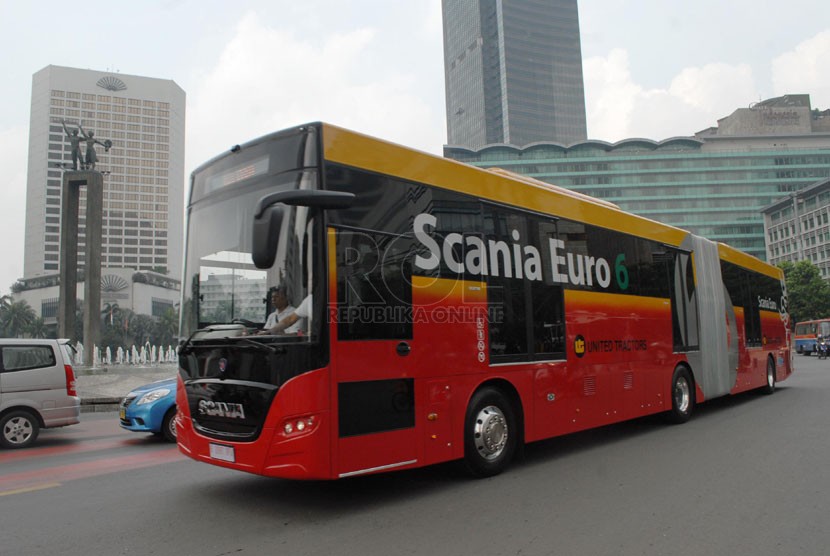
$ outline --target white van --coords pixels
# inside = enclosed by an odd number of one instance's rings
[[[73,349],[67,340],[41,339],[0,339],[0,446],[8,448],[22,448],[30,446],[36,439],[41,428],[59,427],[79,423],[80,411],[80,399],[77,395],[72,360]]]

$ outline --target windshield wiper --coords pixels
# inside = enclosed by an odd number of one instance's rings
[[[234,340],[240,343],[244,343],[260,349],[266,351],[273,353],[285,353],[285,347],[277,347],[253,340],[249,338],[243,337],[235,337]],[[229,337],[228,340],[231,340]]]
[[[187,355],[190,353],[192,345],[192,340],[195,335],[202,330],[198,329],[193,332],[188,338],[179,344],[177,352],[178,352],[178,355]]]
[[[285,353],[285,347],[278,347],[256,341],[244,336],[239,336],[229,337],[227,336],[223,338],[216,338],[213,340],[223,340],[228,343],[216,344],[218,343],[199,344],[201,348],[206,348],[227,347],[237,343],[242,343],[256,348],[262,351],[266,351],[272,353]],[[194,344],[193,339],[198,333],[203,332],[208,329],[200,329],[195,331],[183,342],[179,345],[178,352],[179,355],[187,355],[193,350]]]

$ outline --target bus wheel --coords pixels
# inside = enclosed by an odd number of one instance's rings
[[[668,414],[669,421],[677,424],[684,423],[689,420],[693,412],[695,403],[694,386],[689,370],[685,367],[678,365],[673,374],[671,391],[672,403],[672,407]]]
[[[514,410],[510,402],[500,390],[492,387],[485,387],[475,393],[468,408],[465,423],[465,464],[469,471],[477,477],[488,477],[501,473],[508,465],[512,459],[516,450],[519,430]]]
[[[766,374],[766,383],[761,389],[762,394],[770,395],[774,393],[776,386],[776,381],[775,366],[774,362],[772,358],[768,358]]]

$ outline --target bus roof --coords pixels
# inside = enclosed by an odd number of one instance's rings
[[[329,124],[323,124],[323,152],[326,160],[443,188],[537,212],[565,218],[648,238],[673,246],[679,246],[690,232],[620,210],[615,205],[580,194],[528,178],[517,179],[513,173],[487,170],[378,139]]]
[[[778,267],[769,264],[726,244],[719,243],[718,248],[721,259],[726,261],[755,271],[777,279],[783,279],[783,270]]]
[[[492,167],[485,170],[509,177],[515,180],[523,181],[531,184],[581,199],[587,202],[599,204],[614,209],[621,210],[619,206],[613,203],[564,188],[527,176],[510,171],[502,168]]]
[[[615,204],[498,168],[483,169],[372,137],[329,124],[322,123],[322,135],[324,158],[331,161],[434,186],[554,216],[558,216],[650,239],[677,247],[691,232],[624,211]],[[725,244],[717,244],[722,259],[780,280],[784,275],[780,269]]]
[[[646,238],[678,248],[691,232],[624,211],[615,204],[499,168],[484,169],[373,137],[324,122],[314,122],[272,133],[247,142],[241,148],[246,148],[279,135],[295,133],[305,128],[320,128],[324,160],[425,184],[532,211],[572,220]],[[784,275],[780,269],[724,244],[717,244],[722,259],[777,279]],[[193,173],[232,153],[228,150],[196,169]]]

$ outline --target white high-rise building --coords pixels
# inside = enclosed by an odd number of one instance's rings
[[[24,269],[24,279],[55,275],[59,270],[61,184],[63,171],[72,169],[70,144],[62,124],[64,120],[70,132],[79,126],[102,141],[110,140],[113,144],[107,153],[102,145],[95,145],[98,159],[95,169],[104,172],[102,267],[155,271],[179,280],[181,274],[184,176],[185,94],[175,82],[169,80],[55,66],[50,65],[33,75],[28,168]],[[79,243],[79,266],[84,266],[85,216],[85,196],[82,188]],[[81,155],[87,149],[82,140]]]

